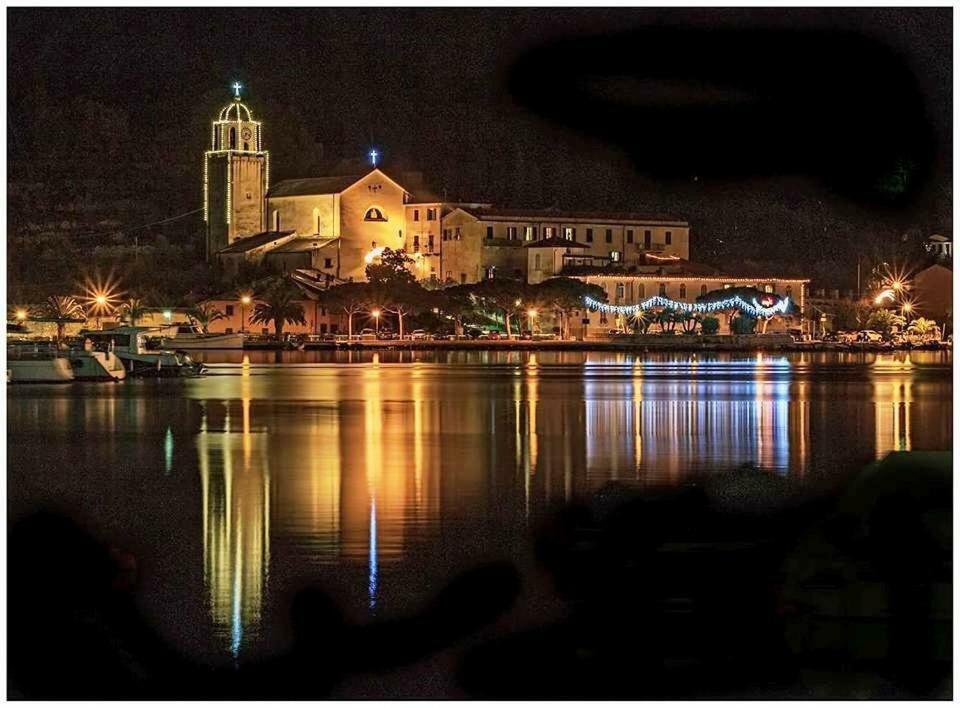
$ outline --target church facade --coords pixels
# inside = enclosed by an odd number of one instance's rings
[[[567,265],[626,266],[647,264],[652,257],[671,261],[689,258],[689,223],[676,217],[633,214],[503,209],[484,202],[448,202],[425,188],[418,172],[390,176],[374,164],[354,173],[285,180],[271,185],[269,178],[269,152],[264,149],[264,128],[238,96],[213,121],[210,149],[204,155],[204,210],[207,260],[220,262],[226,275],[235,274],[244,262],[265,262],[284,272],[304,272],[313,280],[331,284],[364,279],[366,266],[377,259],[385,248],[404,251],[412,260],[411,269],[419,280],[436,285],[477,282],[491,277],[509,277],[537,282],[558,273]]]

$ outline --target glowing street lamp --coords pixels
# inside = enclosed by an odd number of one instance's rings
[[[242,294],[240,298],[241,308],[241,325],[240,332],[242,335],[245,331],[245,307],[251,303],[252,299],[249,294]]]
[[[531,308],[527,310],[527,312],[530,330],[532,335],[534,327],[534,320],[538,317],[538,312],[536,308]]]
[[[22,308],[20,308],[15,311],[15,317],[18,322],[23,323],[27,318],[28,314],[26,310]]]
[[[375,331],[378,336],[379,333],[379,320],[382,312],[378,309],[373,309],[371,313],[375,320]]]

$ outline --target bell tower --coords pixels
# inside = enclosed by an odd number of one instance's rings
[[[210,148],[204,154],[204,217],[206,228],[206,258],[212,261],[216,253],[239,238],[262,232],[266,227],[265,199],[269,183],[269,153],[263,149],[262,123],[254,120],[250,109],[241,102],[241,84],[233,83],[234,96],[232,101],[222,109],[212,124]]]

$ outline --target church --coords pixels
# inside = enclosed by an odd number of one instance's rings
[[[472,283],[499,276],[539,282],[571,266],[645,266],[686,260],[689,256],[689,223],[669,215],[561,211],[556,209],[508,209],[481,202],[454,202],[442,199],[425,186],[419,172],[389,175],[377,166],[377,152],[371,151],[368,166],[351,174],[336,174],[270,182],[270,153],[265,148],[264,128],[240,98],[240,85],[234,84],[235,96],[213,121],[209,149],[204,154],[203,189],[207,260],[219,262],[227,275],[235,273],[243,262],[265,262],[297,277],[327,284],[364,280],[366,267],[386,248],[404,251],[412,260],[414,275],[426,284]]]

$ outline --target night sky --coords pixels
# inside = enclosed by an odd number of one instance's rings
[[[272,180],[310,175],[376,146],[385,156],[387,170],[419,169],[440,194],[507,205],[674,213],[692,221],[693,259],[776,272],[797,271],[850,284],[852,258],[951,229],[951,9],[735,10],[397,9],[98,10],[8,9],[9,150],[12,182],[96,178],[105,194],[129,188],[133,166],[144,216],[161,217],[199,207],[201,159],[213,113],[230,98],[229,85],[236,79],[245,85],[245,99],[265,125],[265,141],[272,154]],[[16,230],[20,211],[14,204],[10,227]]]

